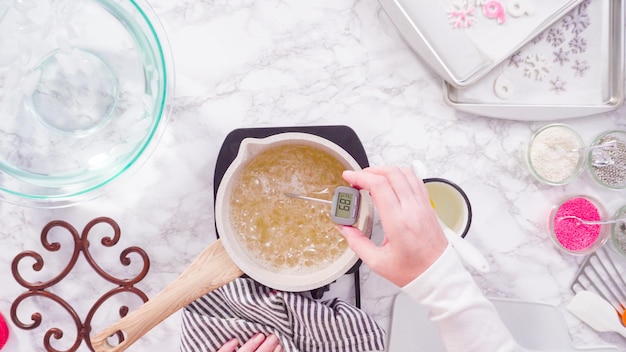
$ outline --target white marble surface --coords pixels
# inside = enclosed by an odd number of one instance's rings
[[[11,261],[20,251],[31,250],[43,253],[50,276],[67,261],[67,252],[49,253],[43,250],[38,233],[51,220],[66,220],[80,231],[89,220],[104,215],[115,219],[122,227],[122,241],[109,252],[99,251],[104,264],[120,274],[128,270],[115,261],[121,249],[135,244],[145,249],[151,258],[150,274],[137,286],[151,297],[173,280],[203,248],[215,239],[213,212],[213,173],[218,150],[224,137],[235,128],[295,125],[347,125],[354,129],[361,139],[372,165],[409,165],[412,160],[422,160],[430,176],[445,177],[461,185],[468,194],[474,209],[473,223],[467,239],[485,253],[493,269],[489,274],[472,273],[486,295],[551,303],[563,308],[573,296],[568,287],[582,259],[558,252],[547,237],[545,221],[552,204],[568,194],[587,194],[599,198],[610,213],[626,203],[623,191],[609,191],[594,185],[586,174],[564,188],[540,185],[527,171],[521,154],[533,130],[545,123],[491,119],[457,112],[443,103],[441,80],[410,51],[376,0],[270,1],[236,0],[231,1],[151,0],[169,35],[175,63],[176,89],[169,126],[152,156],[134,176],[100,199],[68,208],[51,210],[33,209],[0,203],[0,256],[0,312],[8,319],[12,301],[26,289],[18,285],[10,273]],[[40,351],[46,327],[57,326],[67,334],[56,347],[66,349],[74,340],[70,317],[41,298],[20,314],[25,322],[33,311],[42,311],[45,326],[31,331],[19,330],[10,321],[11,339],[6,351]],[[91,275],[82,258],[76,270],[53,290],[76,306],[82,318],[96,299],[113,286]],[[395,287],[362,267],[363,308],[388,330]],[[142,338],[130,351],[178,351],[179,317],[177,313]],[[588,142],[597,134],[610,128],[626,128],[626,108],[611,113],[568,121]],[[613,333],[598,334],[568,314],[563,315],[576,346],[613,343],[625,351],[626,341]],[[55,238],[65,246],[71,245],[69,237],[59,233]],[[107,317],[94,321],[94,331],[105,327]],[[382,239],[381,228],[375,227],[375,238]]]

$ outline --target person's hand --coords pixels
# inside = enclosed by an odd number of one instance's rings
[[[237,349],[239,342],[236,338],[229,341],[220,348],[217,352],[231,352],[235,351],[242,352],[281,352],[282,348],[279,343],[278,339],[275,335],[271,334],[267,336],[261,333],[258,333],[251,338],[243,345]]]
[[[417,177],[411,169],[402,169],[395,167],[372,167],[359,171],[344,171],[343,178],[354,187],[367,190],[377,208],[384,232],[384,240],[380,247],[375,244],[358,229],[350,226],[337,226],[347,241],[350,248],[375,272],[400,287],[405,286],[426,270],[445,250],[447,242],[431,204],[427,190],[422,180]]]

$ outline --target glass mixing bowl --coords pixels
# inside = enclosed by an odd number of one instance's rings
[[[0,199],[11,203],[39,207],[57,207],[70,205],[99,196],[113,183],[137,168],[156,145],[168,118],[168,102],[173,86],[171,56],[165,34],[153,10],[142,0],[0,0],[0,124]]]

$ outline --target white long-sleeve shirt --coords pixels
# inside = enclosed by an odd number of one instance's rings
[[[401,289],[411,297],[428,308],[430,319],[437,325],[447,351],[480,352],[506,352],[522,350],[504,324],[494,306],[483,294],[461,262],[455,250],[449,245],[438,259],[423,274]]]

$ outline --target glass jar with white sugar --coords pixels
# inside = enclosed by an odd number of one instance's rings
[[[551,124],[543,127],[534,133],[530,140],[527,149],[527,163],[532,174],[541,182],[551,185],[565,185],[580,175],[584,168],[585,164],[584,142],[577,132],[567,125],[561,124]]]

